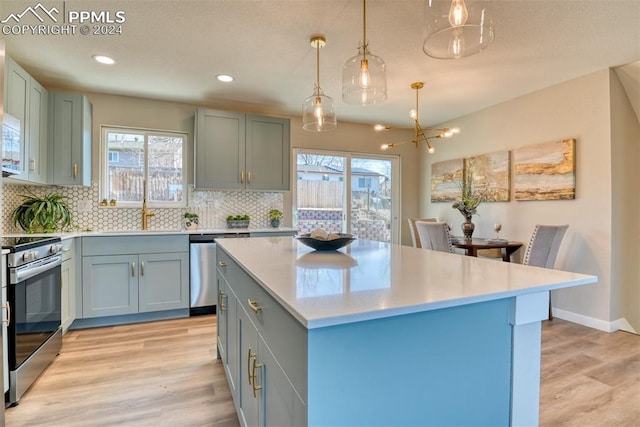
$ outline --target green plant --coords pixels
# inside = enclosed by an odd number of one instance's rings
[[[473,184],[473,180],[471,174],[467,174],[462,182],[459,186],[461,195],[460,196],[460,200],[455,202],[452,207],[459,210],[460,213],[467,219],[476,214],[477,214],[477,208],[483,199],[482,194],[477,192]]]
[[[55,193],[49,193],[40,197],[28,190],[29,195],[22,195],[23,201],[20,205],[13,210],[11,215],[14,225],[19,225],[22,229],[28,233],[40,232],[49,233],[68,228],[71,224],[72,220],[72,215],[71,210],[65,201],[62,195]]]
[[[273,209],[268,212],[268,216],[270,220],[281,220],[283,217],[283,212],[279,210],[275,209]]]
[[[247,221],[251,219],[250,218],[249,215],[231,215],[227,216],[227,221],[243,220]]]
[[[199,218],[198,214],[187,212],[186,211],[183,215],[183,217],[188,219]]]

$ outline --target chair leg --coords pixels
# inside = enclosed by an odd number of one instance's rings
[[[553,320],[552,310],[551,299],[550,297],[549,299],[549,303],[548,316],[548,320]]]

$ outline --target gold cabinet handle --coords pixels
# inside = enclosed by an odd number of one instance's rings
[[[74,163],[73,168],[73,178],[76,179],[78,175],[78,164],[76,163]]]
[[[251,172],[250,170],[247,174],[247,182],[250,186],[251,182]]]
[[[248,304],[252,311],[257,314],[261,309],[262,311],[262,307],[257,305],[257,301],[255,300],[248,299]]]
[[[6,310],[7,316],[6,320],[2,320],[6,327],[7,326],[10,324],[11,318],[11,312],[10,303],[7,301],[3,306],[4,309]]]
[[[131,276],[134,277],[135,275],[135,262],[131,262]]]
[[[34,172],[36,168],[36,163],[35,159],[31,158],[29,160],[29,171]]]
[[[140,275],[143,276],[144,276],[144,263],[142,260],[140,263]]]
[[[240,178],[241,184],[244,184],[244,176],[245,172],[243,171],[241,171],[241,175]]]
[[[257,397],[256,392],[257,391],[262,389],[262,386],[257,386],[256,383],[256,369],[261,368],[262,364],[257,362],[255,355],[254,356],[252,364],[252,376],[253,380],[252,385],[253,395],[255,399]]]
[[[218,263],[220,267],[225,267],[228,265],[224,262],[222,261],[218,261],[220,262]]]
[[[225,299],[227,298],[227,294],[223,291],[219,290],[218,299],[218,303],[220,311],[221,312],[225,312],[226,310]]]
[[[249,385],[253,385],[252,381],[253,379],[252,373],[251,370],[251,360],[255,358],[257,354],[253,353],[252,354],[251,348],[249,348],[248,353],[247,366],[247,370]]]

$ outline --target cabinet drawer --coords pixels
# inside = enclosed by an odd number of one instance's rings
[[[189,252],[188,235],[157,235],[155,236],[106,236],[82,237],[82,255],[87,256],[121,254],[156,253]]]
[[[218,248],[217,252],[218,268],[220,276],[227,280],[228,285],[237,298],[239,306],[247,313],[270,350],[278,361],[294,387],[302,399],[306,402],[307,376],[307,331],[300,322],[291,315],[260,285],[254,280],[234,261],[223,251]],[[251,305],[248,300],[254,301]]]

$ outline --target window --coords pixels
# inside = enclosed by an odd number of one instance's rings
[[[115,151],[109,151],[108,154],[108,162],[111,163],[117,163],[119,160],[119,152]]]
[[[129,128],[102,127],[102,148],[106,161],[103,166],[102,187],[102,198],[118,200],[118,205],[128,207],[140,205],[145,197],[148,204],[154,206],[186,206],[186,178],[184,172],[186,153],[186,134],[182,133]]]

